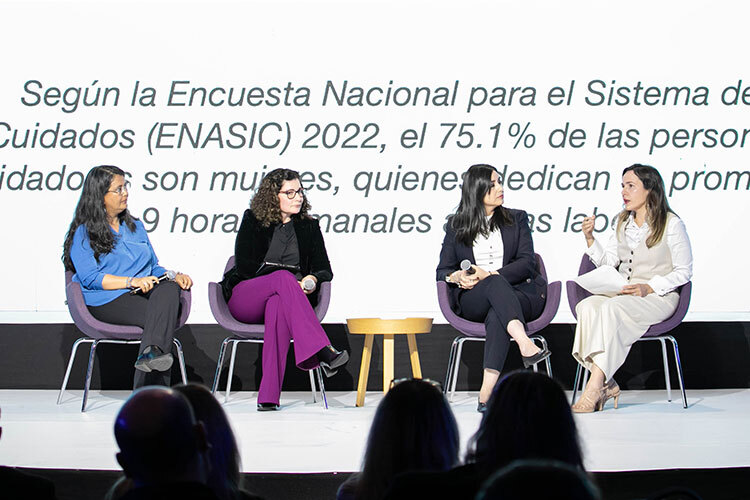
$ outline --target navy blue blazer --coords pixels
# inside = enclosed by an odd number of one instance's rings
[[[527,214],[524,210],[507,209],[514,221],[512,225],[501,226],[500,230],[503,242],[503,266],[496,271],[502,276],[513,286],[515,290],[527,297],[531,305],[532,317],[537,317],[543,310],[546,300],[546,294],[547,282],[538,271]],[[440,259],[436,272],[436,280],[443,281],[450,274],[459,269],[461,261],[468,259],[472,264],[476,264],[472,248],[456,241],[455,231],[450,227],[450,223],[445,224],[445,235],[440,255]],[[464,291],[455,285],[450,285],[452,309],[460,315],[459,295]]]

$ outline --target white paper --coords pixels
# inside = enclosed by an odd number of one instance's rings
[[[593,294],[612,296],[617,295],[628,282],[613,266],[605,265],[577,277],[574,281],[580,286]]]

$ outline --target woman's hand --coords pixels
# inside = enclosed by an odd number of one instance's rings
[[[158,284],[158,278],[155,276],[146,276],[148,277],[133,278],[131,281],[131,287],[140,289],[142,293],[146,293],[152,289],[157,282]]]
[[[479,280],[476,273],[468,275],[466,271],[456,271],[451,274],[451,281],[457,284],[459,288],[470,289],[474,287]]]
[[[190,289],[193,283],[192,279],[187,275],[182,273],[177,273],[174,279],[175,282],[179,285],[181,289],[186,290]]]
[[[651,293],[654,293],[654,291],[650,285],[646,284],[634,284],[624,286],[620,293],[622,295],[631,295],[640,297],[644,297]]]
[[[315,291],[317,287],[317,279],[315,276],[311,275],[306,275],[308,276],[303,277],[299,282],[302,289],[304,293],[309,295]],[[304,284],[306,280],[311,280],[315,283],[315,287],[309,290],[305,289]]]
[[[594,238],[593,233],[595,225],[595,217],[593,216],[584,217],[581,228],[589,248],[594,242]]]
[[[483,280],[493,274],[475,265],[471,265],[475,272],[473,275],[477,277],[479,281]]]

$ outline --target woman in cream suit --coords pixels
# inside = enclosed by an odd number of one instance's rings
[[[605,265],[616,267],[628,282],[616,297],[594,295],[580,302],[576,308],[578,321],[572,353],[575,359],[592,373],[580,400],[573,405],[573,412],[586,413],[601,410],[608,399],[614,398],[616,408],[620,390],[612,376],[624,362],[632,344],[646,332],[650,326],[669,318],[676,309],[679,297],[676,289],[690,280],[692,275],[692,253],[684,222],[672,212],[667,201],[663,181],[658,171],[650,166],[635,164],[623,170],[622,184],[623,210],[616,219],[616,226],[607,243],[603,245],[593,237],[594,217],[585,218],[582,227],[588,247],[586,253],[597,267]]]

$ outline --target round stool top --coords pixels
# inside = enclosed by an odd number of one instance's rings
[[[412,334],[430,333],[432,325],[433,318],[416,318],[394,319],[366,318],[349,318],[347,322],[348,329],[350,334]]]

